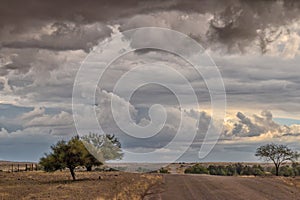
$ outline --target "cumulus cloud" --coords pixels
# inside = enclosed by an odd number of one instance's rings
[[[140,105],[139,104],[135,105],[128,101],[111,92],[108,92],[104,90],[98,90],[97,93],[96,108],[97,118],[103,132],[107,134],[115,134],[120,140],[124,149],[133,152],[141,152],[141,148],[145,152],[150,152],[156,149],[163,148],[178,134],[178,148],[186,145],[186,141],[193,140],[193,131],[197,132],[197,122],[199,113],[196,111],[184,111],[177,107],[166,104],[162,104],[167,116],[166,121],[159,121],[155,113],[161,108],[151,108],[152,103]],[[79,127],[81,134],[86,134],[93,131],[101,131],[94,128],[89,118],[86,119],[83,117],[89,115],[88,105],[75,105],[78,109],[78,120],[80,120]],[[200,126],[207,126],[204,119]],[[112,100],[116,101],[112,109],[111,105]],[[162,122],[163,127],[157,130],[157,127],[160,127]],[[93,109],[93,104],[89,106]],[[152,126],[148,127],[147,126],[152,123]],[[129,116],[125,113],[129,112]],[[127,130],[132,130],[129,132],[125,131]],[[206,127],[201,127],[202,130]],[[133,127],[128,125],[134,125]],[[114,109],[114,114],[112,111]],[[121,122],[126,122],[125,124]]]
[[[30,127],[35,126],[33,127],[45,126],[49,127],[53,126],[55,127],[64,126],[68,126],[72,125],[73,121],[72,119],[72,115],[69,113],[63,111],[58,114],[54,115],[48,115],[44,113],[40,116],[36,116],[30,120],[25,122],[24,126],[26,127]]]
[[[35,107],[34,108],[28,107],[19,107],[7,104],[8,105],[0,107],[0,128],[4,128],[3,131],[9,134],[14,134],[14,132],[21,132],[29,128],[44,128],[48,130],[48,133],[51,133],[53,135],[67,135],[76,134],[73,125],[73,118],[71,113],[64,111],[59,108],[55,108]]]
[[[278,138],[289,135],[297,134],[299,130],[299,125],[295,125],[289,126],[285,125],[281,125],[275,122],[271,112],[266,110],[262,111],[260,115],[255,114],[249,117],[241,112],[237,113],[235,118],[231,118],[225,121],[224,136],[227,137],[251,137],[255,138],[256,137],[261,138],[265,136],[273,138]]]
[[[21,117],[22,120],[25,120],[35,118],[41,116],[45,113],[45,108],[39,107],[35,107],[33,110],[27,113],[24,113]]]

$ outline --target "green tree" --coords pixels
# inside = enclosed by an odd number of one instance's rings
[[[76,179],[75,174],[75,168],[79,166],[85,166],[88,172],[92,170],[92,166],[98,166],[104,163],[100,161],[95,158],[94,155],[95,152],[91,152],[89,151],[92,145],[84,140],[82,141],[77,135],[67,142],[63,140],[57,142],[57,144],[51,146],[51,153],[47,154],[40,159],[40,165],[43,166],[44,170],[49,172],[63,169],[68,168],[74,181]],[[101,157],[105,159],[114,159],[118,158],[114,155],[116,148],[115,146],[118,146],[118,152],[119,157],[123,155],[119,151],[121,151],[119,147],[120,145],[119,141],[113,136],[108,137],[104,136],[101,141],[101,145],[94,143],[99,146],[92,149],[96,150],[97,155],[101,154]],[[91,146],[84,146],[89,144]],[[115,145],[113,142],[110,141],[115,141]],[[93,141],[96,142],[96,140]]]
[[[68,142],[64,141],[64,140],[57,142],[57,144],[56,145],[52,145],[51,148],[52,152],[49,154],[45,154],[45,157],[41,158],[40,163],[44,168],[45,171],[53,171],[60,170],[66,168],[68,168],[70,172],[73,179],[74,180],[76,179],[74,170],[76,167],[84,164],[82,157],[83,157],[82,149],[80,146],[80,142],[77,138],[73,138]]]
[[[86,168],[87,171],[91,171],[93,166],[98,166],[103,164],[103,163],[96,159],[88,150],[85,146],[83,142],[78,138],[80,137],[75,138],[76,141],[79,141],[78,146],[81,150],[82,154],[82,158],[83,164]]]
[[[92,133],[88,134],[90,135],[86,135],[81,138],[85,146],[93,156],[94,156],[100,161],[103,163],[106,161],[111,160],[115,160],[120,159],[123,157],[123,153],[121,149],[121,144],[117,138],[113,135],[107,134],[108,135],[103,135]]]
[[[271,143],[273,144],[267,144],[257,148],[255,155],[266,161],[271,161],[274,163],[275,167],[275,173],[277,177],[279,175],[279,171],[281,164],[287,161],[291,161],[293,162],[298,159],[300,155],[299,154],[297,151],[293,151],[285,145],[281,145],[275,144]]]

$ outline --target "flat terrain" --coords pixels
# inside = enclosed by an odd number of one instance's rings
[[[119,172],[76,172],[77,181],[73,181],[70,179],[70,175],[68,171],[60,172],[48,173],[40,171],[34,171],[32,172],[0,172],[0,200],[29,199],[70,199],[74,200],[79,199],[129,199],[127,200],[141,199],[149,195],[151,196],[151,187],[162,180],[161,175],[147,174],[138,174]]]
[[[300,200],[300,178],[270,177],[237,177],[221,176],[199,175],[164,175],[164,192],[160,194],[162,199],[169,200],[174,199],[178,200],[182,199],[189,200],[227,200],[225,199],[231,200],[246,199],[261,200],[268,199],[272,200],[295,199]]]
[[[2,163],[4,171],[0,172],[0,200],[21,199],[92,199],[99,200],[108,199],[133,200],[137,199],[154,200],[179,200],[184,199],[188,200],[201,199],[213,200],[217,199],[224,200],[228,199],[233,200],[243,199],[254,200],[268,199],[273,200],[279,199],[300,200],[300,178],[273,177],[214,176],[206,175],[163,174],[143,174],[119,172],[76,172],[77,181],[72,181],[68,171],[49,173],[38,171],[26,171],[16,172],[15,166],[13,174],[11,171],[11,163]],[[182,173],[182,167],[171,164],[170,168],[173,173]],[[22,171],[24,163],[12,163],[16,166],[19,164]]]

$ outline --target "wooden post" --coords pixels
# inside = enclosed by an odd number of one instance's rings
[[[32,172],[34,170],[33,163],[32,162],[31,167],[32,171],[31,169]]]
[[[19,163],[17,166],[17,170],[19,173],[20,168],[19,170]]]
[[[35,164],[36,167],[36,171],[38,171],[38,164]]]
[[[13,164],[11,165],[12,173],[14,171]]]
[[[27,162],[25,165],[25,171],[27,171]]]

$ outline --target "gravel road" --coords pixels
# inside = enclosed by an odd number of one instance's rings
[[[278,199],[279,200],[291,200],[295,199],[300,200],[300,181],[292,178],[274,177],[238,177],[220,176],[198,175],[164,175],[164,191],[160,195],[162,200],[182,200],[180,199],[189,200],[236,200],[240,199],[257,200],[262,200],[267,199],[274,200]]]

